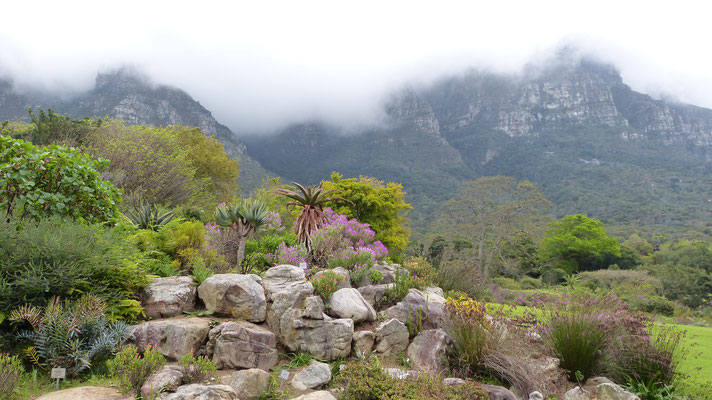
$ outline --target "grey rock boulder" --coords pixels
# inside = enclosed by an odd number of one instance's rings
[[[375,321],[376,317],[376,313],[372,306],[366,301],[357,289],[349,288],[338,289],[329,299],[328,302],[330,306],[329,310],[329,314],[335,317],[344,318],[350,318],[356,323],[367,321]]]
[[[544,400],[544,397],[542,393],[538,391],[533,391],[535,392],[530,393],[528,397],[528,400]]]
[[[192,384],[188,385],[180,386],[175,393],[165,394],[159,395],[159,399],[164,400],[239,400],[235,391],[229,385],[211,385]]]
[[[406,324],[409,319],[413,319],[416,313],[421,313],[423,320],[423,329],[436,329],[440,327],[444,318],[444,314],[445,298],[433,293],[426,294],[417,289],[411,289],[402,301],[386,310],[386,314],[388,318],[395,318]]]
[[[316,361],[312,361],[309,366],[296,373],[292,379],[291,384],[294,388],[301,391],[309,389],[314,389],[322,386],[328,383],[332,378],[330,366],[328,364]]]
[[[205,303],[206,309],[211,310],[217,315],[255,322],[263,322],[266,317],[266,298],[264,289],[261,283],[261,279],[258,275],[250,274],[246,275],[240,274],[216,274],[206,279],[198,288],[198,294],[201,300]]]
[[[518,400],[517,396],[509,390],[501,386],[491,385],[482,385],[482,387],[488,394],[490,400]]]
[[[183,378],[183,374],[180,367],[176,365],[166,365],[160,369],[160,370],[148,377],[142,386],[141,391],[141,395],[146,399],[150,399],[162,392],[164,389],[174,389],[180,386]]]
[[[386,295],[388,289],[393,287],[393,284],[379,284],[377,285],[371,285],[359,287],[358,290],[366,301],[373,307],[376,308],[379,303],[383,301]]]
[[[224,322],[210,330],[208,343],[205,349],[219,369],[258,368],[267,371],[278,363],[279,358],[276,347],[276,337],[272,332],[260,326],[244,321]]]
[[[126,342],[136,346],[140,352],[145,351],[147,345],[155,345],[164,356],[170,361],[177,361],[186,354],[196,354],[206,341],[210,330],[210,320],[196,317],[174,317],[174,318],[143,322],[128,328]]]
[[[437,375],[445,369],[445,363],[449,346],[452,344],[452,340],[444,330],[440,329],[424,330],[416,336],[408,347],[407,354],[416,369],[432,374]]]
[[[314,291],[312,284],[306,280],[306,277],[302,269],[291,265],[279,265],[268,269],[265,273],[262,282],[267,300],[267,321],[271,330],[279,337],[282,333],[279,331],[281,318],[289,309],[294,307],[301,308],[305,307],[303,303],[306,298],[312,296]]]
[[[163,278],[155,278],[142,292],[142,305],[144,306],[146,317],[153,319],[164,318],[168,318],[180,315],[185,311],[194,311],[196,298],[196,286],[193,285],[194,281],[191,277],[165,277]]]
[[[375,342],[376,336],[374,332],[367,330],[360,331],[354,332],[352,345],[353,347],[353,352],[354,356],[358,357],[362,357],[370,355],[373,349]]]
[[[226,380],[226,383],[234,389],[239,400],[254,400],[259,398],[268,390],[270,374],[261,369],[253,368],[244,370],[237,371]]]
[[[337,400],[329,391],[321,390],[323,391],[317,391],[296,397],[291,400]]]
[[[385,356],[396,355],[405,351],[409,343],[409,334],[408,329],[405,324],[394,318],[387,321],[382,322],[377,328],[375,332],[376,338],[376,346],[374,351]]]

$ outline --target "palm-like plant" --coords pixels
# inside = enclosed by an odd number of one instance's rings
[[[239,265],[244,258],[245,246],[247,237],[251,232],[256,231],[267,222],[270,214],[266,206],[262,203],[257,201],[244,200],[235,204],[222,204],[217,207],[215,213],[215,218],[216,222],[219,226],[228,227],[236,232],[239,240],[237,254],[237,261]]]
[[[295,223],[295,231],[299,241],[303,243],[310,252],[311,250],[311,234],[321,228],[326,222],[326,217],[323,211],[324,204],[329,201],[338,200],[350,201],[340,197],[327,197],[336,190],[324,191],[321,185],[317,186],[309,185],[305,187],[295,182],[291,182],[298,188],[299,192],[283,188],[276,189],[276,193],[294,200],[287,203],[287,207],[302,207],[302,210]]]

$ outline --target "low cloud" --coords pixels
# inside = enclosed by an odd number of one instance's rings
[[[577,9],[568,1],[534,2],[492,2],[488,5],[463,2],[364,1],[352,3],[325,1],[304,2],[222,2],[128,1],[118,4],[92,1],[42,2],[31,10],[19,3],[3,6],[4,22],[0,26],[0,75],[10,76],[19,88],[47,90],[69,94],[92,88],[96,73],[127,65],[138,68],[156,82],[182,88],[214,113],[217,119],[239,132],[268,132],[292,122],[316,119],[347,126],[371,121],[379,113],[382,100],[390,92],[406,84],[424,85],[446,75],[461,73],[471,67],[516,74],[527,62],[547,60],[562,45],[574,46],[587,55],[615,65],[621,71],[624,81],[636,90],[712,108],[712,56],[706,50],[712,27],[706,20],[709,9],[694,2],[647,4],[645,9],[625,2],[601,1]]]

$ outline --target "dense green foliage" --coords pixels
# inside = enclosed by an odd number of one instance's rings
[[[405,249],[408,243],[410,232],[407,223],[406,214],[413,207],[405,201],[405,193],[402,185],[391,182],[387,184],[374,178],[362,176],[355,178],[344,179],[340,173],[332,172],[330,181],[321,181],[325,190],[333,190],[343,199],[338,199],[328,202],[327,206],[333,209],[336,213],[344,214],[349,218],[354,218],[363,223],[369,224],[371,229],[376,233],[375,239],[380,241],[388,248],[391,255],[401,254]]]
[[[13,400],[17,398],[17,392],[16,390],[18,383],[20,377],[24,371],[23,365],[17,356],[0,353],[0,399],[7,400]]]
[[[118,388],[123,393],[128,393],[132,392],[138,396],[141,392],[141,388],[148,377],[155,372],[167,362],[156,346],[148,345],[143,354],[139,354],[138,349],[134,346],[127,346],[117,353],[115,357],[106,363],[112,376],[118,379]],[[160,388],[156,388],[157,395]]]
[[[143,311],[137,299],[137,291],[148,282],[144,256],[127,240],[127,234],[116,228],[112,229],[76,222],[50,219],[24,223],[21,228],[16,223],[0,225],[0,317],[23,305],[44,306],[53,295],[65,298],[78,298],[85,294],[96,294],[107,302],[107,311],[110,319],[121,318],[129,320],[136,319]]]
[[[587,217],[581,214],[577,214],[564,217],[560,221],[553,224],[548,235],[542,242],[540,255],[545,260],[569,274],[575,273],[581,270],[594,270],[608,267],[617,258],[621,255],[620,246],[616,239],[607,235],[602,222]]]
[[[10,319],[14,322],[27,322],[32,330],[19,332],[17,337],[21,340],[29,342],[30,346],[25,348],[24,354],[37,366],[43,369],[59,367],[66,368],[68,376],[75,376],[92,368],[94,372],[101,372],[106,361],[114,352],[117,345],[125,338],[127,325],[122,322],[109,323],[104,313],[105,309],[103,302],[96,297],[86,296],[74,302],[61,302],[59,298],[51,299],[44,309],[25,305],[12,312]]]
[[[0,207],[8,219],[37,219],[54,215],[68,218],[85,220],[93,223],[111,221],[118,216],[117,205],[121,200],[119,191],[110,183],[103,180],[99,172],[108,166],[108,161],[103,159],[93,160],[75,149],[57,146],[37,147],[27,142],[0,136]]]

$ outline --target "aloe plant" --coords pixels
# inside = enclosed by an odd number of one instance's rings
[[[293,206],[302,207],[302,210],[295,223],[295,230],[299,241],[303,243],[311,253],[311,234],[321,228],[326,222],[326,217],[323,211],[324,204],[329,201],[338,200],[350,201],[340,197],[327,197],[336,190],[325,191],[321,186],[308,185],[306,187],[295,182],[291,182],[298,188],[299,192],[282,188],[275,190],[276,193],[294,200],[286,204],[288,208]]]
[[[158,207],[143,200],[140,205],[136,206],[134,210],[130,210],[123,216],[139,229],[144,229],[157,231],[162,226],[168,223],[175,218],[175,211],[170,211],[163,213],[160,212]]]
[[[256,231],[267,222],[270,214],[266,206],[262,203],[257,201],[244,200],[235,204],[222,204],[217,207],[215,213],[215,218],[217,225],[230,228],[237,233],[239,240],[237,254],[237,260],[239,266],[244,259],[245,247],[247,237],[251,232]]]

